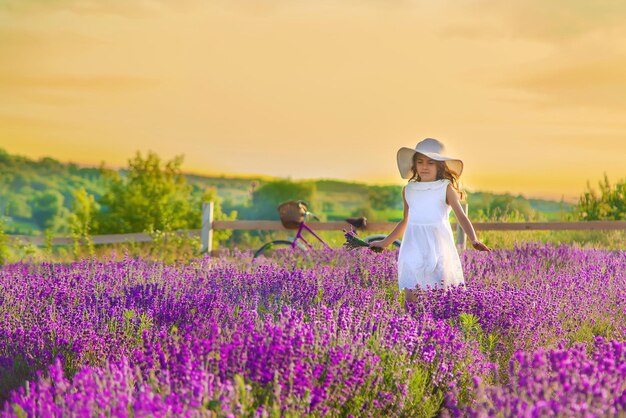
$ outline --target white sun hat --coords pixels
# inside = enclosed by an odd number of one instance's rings
[[[463,170],[463,162],[459,159],[443,155],[444,149],[444,145],[439,141],[433,138],[426,138],[418,143],[414,149],[406,147],[400,148],[397,153],[397,164],[402,178],[407,179],[411,177],[412,173],[411,169],[413,164],[413,157],[415,153],[420,153],[436,161],[444,161],[450,170],[458,176],[460,176]]]

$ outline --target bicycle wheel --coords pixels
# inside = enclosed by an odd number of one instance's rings
[[[387,237],[387,235],[383,234],[375,234],[362,238],[364,242],[370,243],[374,241],[382,240],[383,239]],[[392,245],[397,248],[399,248],[402,242],[398,239],[396,239],[393,243]]]
[[[275,240],[265,244],[256,251],[253,258],[256,258],[262,254],[267,257],[271,257],[276,251],[282,251],[286,250],[291,249],[293,240]],[[304,249],[301,243],[297,243],[296,248],[300,249]]]

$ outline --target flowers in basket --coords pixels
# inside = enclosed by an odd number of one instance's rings
[[[384,250],[380,247],[371,247],[369,243],[366,242],[359,238],[353,230],[349,231],[343,230],[346,241],[343,245],[343,247],[349,250],[352,250],[356,248],[367,247],[371,250],[378,253]]]

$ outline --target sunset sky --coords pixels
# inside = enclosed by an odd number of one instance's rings
[[[626,177],[626,1],[610,0],[332,0],[0,0],[0,147],[11,153],[34,157],[47,156],[83,164],[122,166],[137,151],[155,151],[164,159],[185,155],[184,171],[213,174],[264,175],[299,178],[332,178],[366,182],[402,184],[395,162],[396,150],[404,146],[412,147],[424,137],[436,137],[446,144],[449,154],[465,160],[464,184],[468,189],[572,200],[585,190],[588,179],[593,186],[605,175],[615,181]]]

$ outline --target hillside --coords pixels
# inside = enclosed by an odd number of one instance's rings
[[[82,187],[97,199],[102,196],[107,187],[107,181],[103,173],[111,170],[104,168],[82,167],[72,163],[62,163],[49,157],[36,160],[9,154],[0,148],[0,213],[5,216],[5,231],[11,234],[36,234],[48,227],[62,233],[64,229],[62,219],[68,217],[72,206],[72,192]],[[333,220],[358,215],[364,215],[373,220],[398,221],[402,215],[401,186],[397,185],[379,186],[328,179],[308,180],[316,186],[316,201],[311,203],[311,207],[322,219]],[[566,203],[484,192],[468,193],[470,216],[476,219],[497,218],[515,211],[516,215],[531,220],[546,220],[559,219],[571,211],[572,206]],[[235,210],[242,213],[250,203],[252,192],[274,178],[264,176],[248,177],[216,176],[212,177],[186,173],[186,179],[196,193],[207,187],[215,188],[225,210]],[[48,219],[52,209],[61,221],[58,225],[47,225],[43,220]]]

